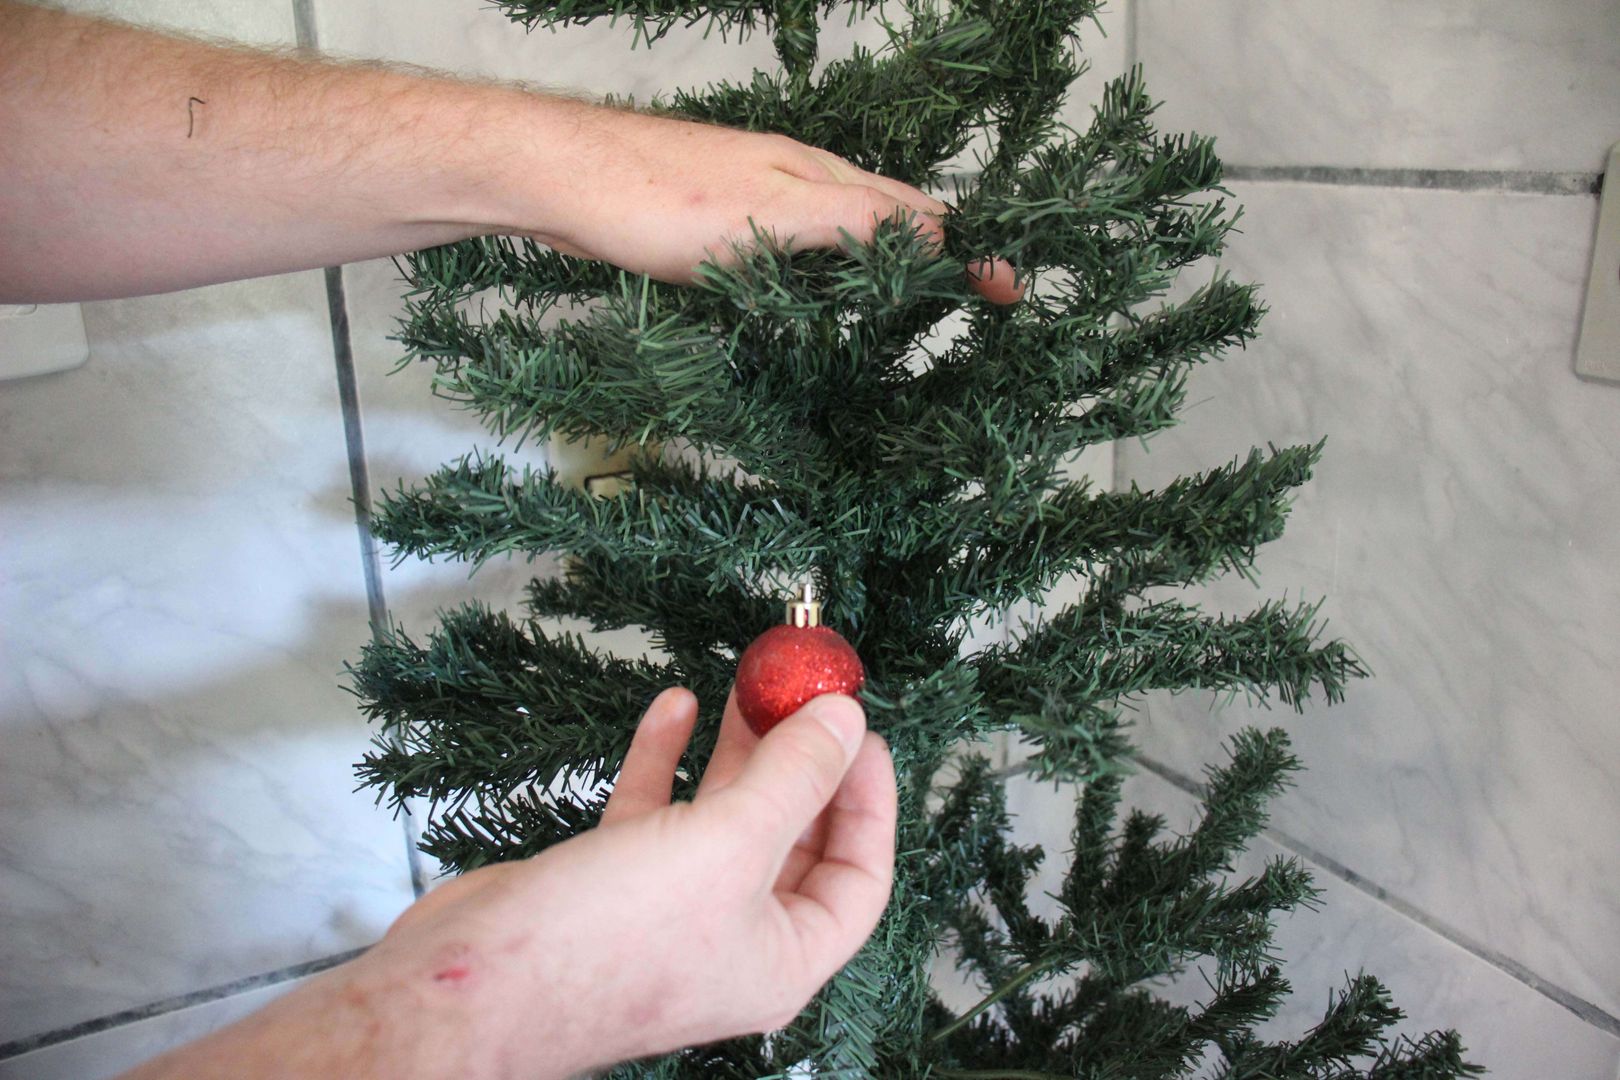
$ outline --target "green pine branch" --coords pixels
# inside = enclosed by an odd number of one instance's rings
[[[781,616],[780,599],[736,594],[717,595],[707,581],[709,574],[699,559],[684,558],[623,561],[598,553],[572,558],[565,578],[536,579],[529,587],[529,611],[535,618],[572,618],[589,622],[594,630],[603,631],[632,626],[647,630],[655,647],[672,656],[690,674],[714,664],[728,669],[758,633],[758,628]]]
[[[1116,564],[1151,564],[1177,584],[1193,584],[1229,569],[1248,576],[1260,545],[1282,534],[1293,489],[1306,482],[1322,448],[1318,446],[1273,450],[1268,458],[1254,450],[1246,460],[1173,482],[1161,490],[1092,493],[1087,482],[1065,484],[1045,498],[1056,469],[1041,473],[1016,446],[1008,446],[1005,469],[972,497],[925,501],[905,519],[891,514],[883,548],[892,559],[920,561],[936,568],[922,587],[921,607],[947,617],[962,617],[1040,597],[1066,576]]]
[[[1089,301],[1046,318],[978,319],[927,372],[904,386],[881,415],[884,471],[899,476],[925,469],[983,482],[1011,466],[1007,436],[980,419],[987,401],[1025,425],[1049,425],[1067,416],[1076,406],[1142,378],[1163,378],[1178,369],[1211,361],[1252,339],[1263,312],[1253,289],[1221,277],[1182,302],[1116,327],[1107,322],[1112,302],[1103,314]],[[1059,456],[1076,448],[1059,441],[1045,450]]]
[[[1027,685],[1058,684],[1079,703],[1110,702],[1155,689],[1180,690],[1195,688],[1269,694],[1298,709],[1317,687],[1329,703],[1341,699],[1347,682],[1366,673],[1351,649],[1337,640],[1318,645],[1317,605],[1299,605],[1290,610],[1273,601],[1244,616],[1211,618],[1179,602],[1161,600],[1107,619],[1085,604],[1070,606],[1011,646],[989,648],[975,660],[986,697],[1010,714],[1020,709],[1020,689]]]
[[[831,62],[813,84],[791,63],[783,76],[758,71],[748,83],[719,82],[699,90],[680,90],[657,106],[688,118],[751,130],[789,132],[799,140],[841,155],[860,167],[923,186],[938,181],[943,163],[966,150],[976,129],[993,126],[1000,134],[1003,158],[1018,161],[1053,130],[1050,116],[1083,68],[1069,48],[1075,24],[1095,16],[1096,0],[1070,0],[1039,9],[968,3],[940,10],[917,4],[908,9],[913,21],[903,28],[887,25],[890,42],[877,52],[857,46],[849,56]]]
[[[701,294],[654,286],[649,279],[620,275],[613,290],[585,317],[544,324],[542,315],[526,309],[504,309],[480,320],[459,304],[414,307],[402,338],[412,355],[437,364],[436,392],[480,414],[496,435],[517,440],[597,435],[615,446],[684,439],[700,450],[723,451],[759,473],[803,477],[817,457],[809,439],[791,455],[776,436],[793,415],[750,397],[737,384],[737,342],[717,330]]]
[[[679,679],[679,673],[666,666],[602,655],[571,634],[548,635],[539,625],[514,623],[506,614],[471,604],[447,614],[424,646],[397,628],[367,645],[349,673],[367,715],[380,725],[374,748],[356,769],[362,782],[389,792],[394,805],[419,797],[454,806],[472,796],[501,797],[527,784],[546,786],[567,778],[590,783],[613,776],[628,746],[635,719],[660,689]]]
[[[560,303],[581,303],[605,294],[617,287],[622,272],[609,264],[565,255],[526,237],[482,236],[403,255],[397,264],[408,282],[404,340],[410,346],[410,327],[423,312],[460,303],[488,291],[507,303],[541,314]]]
[[[644,463],[639,467],[663,480],[661,491],[646,484],[616,498],[600,499],[559,483],[552,474],[526,468],[517,473],[500,458],[468,458],[443,468],[412,489],[402,488],[383,497],[372,526],[375,534],[401,554],[480,562],[512,552],[533,556],[557,551],[619,559],[695,558],[712,588],[751,589],[754,583],[770,575],[800,576],[826,552],[871,529],[866,509],[856,506],[819,518],[797,509],[766,488],[694,471],[677,479],[680,470]]]
[[[528,858],[599,824],[607,794],[594,786],[585,790],[539,791],[521,789],[499,797],[469,797],[455,806],[435,809],[423,829],[418,848],[454,873],[465,873],[489,864]]]

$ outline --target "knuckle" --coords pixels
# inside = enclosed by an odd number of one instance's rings
[[[873,188],[863,186],[858,189],[857,208],[862,216],[863,224],[869,225],[889,215],[893,208],[893,201]]]

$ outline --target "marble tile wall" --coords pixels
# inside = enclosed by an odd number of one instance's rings
[[[1458,170],[1601,170],[1607,147],[1620,137],[1614,118],[1620,95],[1620,8],[1610,0],[1571,0],[1529,4],[1498,0],[1430,0],[1420,5],[1387,0],[1342,4],[1231,0],[1214,6],[1193,0],[1153,0],[1137,4],[1136,42],[1155,94],[1166,99],[1163,122],[1218,136],[1225,160],[1249,166],[1301,165]]]
[[[1573,353],[1597,210],[1592,195],[1534,193],[1587,189],[1620,125],[1620,7],[1611,3],[1364,5],[1342,9],[1244,0],[1215,6],[1168,0],[1138,6],[1134,45],[1168,124],[1213,133],[1235,175],[1272,179],[1230,185],[1247,214],[1225,264],[1239,278],[1259,281],[1272,311],[1254,347],[1192,377],[1184,425],[1145,444],[1120,445],[1117,478],[1149,487],[1261,446],[1328,439],[1324,464],[1296,501],[1286,536],[1261,551],[1258,589],[1235,579],[1201,591],[1212,610],[1246,611],[1266,598],[1325,599],[1330,633],[1350,640],[1375,673],[1335,709],[1312,704],[1302,717],[1196,694],[1150,698],[1137,726],[1149,759],[1194,776],[1224,737],[1245,724],[1286,725],[1308,769],[1275,807],[1276,838],[1313,858],[1332,887],[1326,911],[1289,924],[1295,958],[1318,975],[1364,966],[1397,985],[1422,969],[1403,1002],[1418,1023],[1456,1025],[1497,1077],[1611,1077],[1620,1058],[1620,771],[1620,388],[1575,377]],[[1547,174],[1571,172],[1585,183],[1544,184]]]
[[[304,274],[147,299],[85,305],[92,361],[74,372],[0,384],[1,517],[0,717],[7,751],[0,758],[0,893],[9,924],[0,944],[0,1042],[9,1043],[173,996],[368,944],[411,897],[400,834],[353,793],[347,764],[365,744],[365,730],[335,680],[339,659],[367,636],[365,592],[355,573],[356,543],[320,276]]]
[[[1613,574],[1620,524],[1620,393],[1573,377],[1571,357],[1594,208],[1592,199],[1240,183],[1248,222],[1227,263],[1233,273],[1265,282],[1272,312],[1264,338],[1246,354],[1194,377],[1185,425],[1141,448],[1120,448],[1120,473],[1147,488],[1270,442],[1282,445],[1328,436],[1326,461],[1296,502],[1287,535],[1262,552],[1260,588],[1225,580],[1202,594],[1215,610],[1245,611],[1267,596],[1324,597],[1331,631],[1350,640],[1375,673],[1337,709],[1310,708],[1299,718],[1193,694],[1152,699],[1138,728],[1148,754],[1192,774],[1225,736],[1244,724],[1287,724],[1310,770],[1276,808],[1281,828],[1443,924],[1446,933],[1582,1000],[1605,1032],[1615,1030],[1616,951],[1592,945],[1620,940],[1620,868],[1610,826],[1620,819],[1620,732],[1613,726],[1620,585]],[[1512,1024],[1511,1018],[1478,1016],[1476,1026]]]
[[[59,1076],[114,1071],[188,1026],[164,1021],[104,1031],[90,1043],[62,1042],[67,1036],[254,980],[370,944],[412,897],[402,829],[352,790],[350,766],[368,742],[364,724],[337,680],[340,665],[369,635],[324,285],[320,273],[303,273],[163,296],[83,306],[92,358],[75,371],[0,384],[0,883],[0,1050],[5,1076],[47,1076],[46,1059],[73,1062]],[[76,6],[254,43],[287,44],[295,38],[291,7],[246,0],[209,4],[131,1]],[[235,1006],[203,1007],[201,1016],[226,1016]]]
[[[193,1005],[181,1007],[0,1060],[0,1080],[100,1080],[120,1074],[179,1045],[198,1039],[251,1014],[300,984],[298,979],[277,982]]]

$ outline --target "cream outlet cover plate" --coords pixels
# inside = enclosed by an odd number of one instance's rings
[[[1597,238],[1585,302],[1576,368],[1579,375],[1620,382],[1620,144],[1616,144],[1609,157],[1604,179]]]
[[[49,304],[45,305],[0,305],[0,380],[51,373],[78,367],[88,359],[89,351],[80,304]]]

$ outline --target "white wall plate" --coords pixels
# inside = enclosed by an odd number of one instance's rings
[[[50,373],[78,367],[88,359],[89,351],[80,304],[48,304],[44,305],[0,305],[0,380]]]
[[[1597,238],[1584,309],[1576,370],[1579,375],[1620,382],[1620,144],[1616,144],[1609,157],[1604,179]]]

